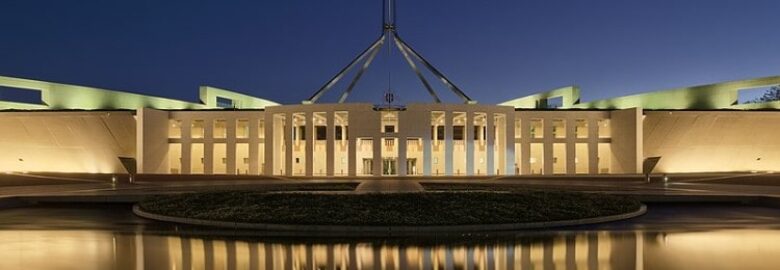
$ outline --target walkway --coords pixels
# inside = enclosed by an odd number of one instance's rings
[[[23,197],[45,197],[68,201],[65,197],[88,199],[99,201],[133,201],[147,195],[220,190],[266,190],[289,184],[342,183],[356,184],[355,192],[361,193],[372,192],[408,192],[423,191],[426,184],[463,184],[487,186],[515,186],[523,188],[586,191],[645,196],[669,196],[673,197],[686,196],[766,196],[780,198],[780,174],[731,174],[701,174],[699,175],[670,175],[671,181],[666,183],[659,181],[646,183],[636,176],[574,177],[544,177],[540,176],[489,178],[481,178],[475,179],[459,177],[447,178],[408,178],[388,179],[366,178],[304,179],[300,178],[258,177],[239,176],[233,179],[228,176],[221,176],[209,181],[207,177],[197,177],[195,181],[180,181],[187,178],[180,176],[170,179],[154,179],[154,181],[140,181],[132,184],[122,183],[114,184],[108,181],[94,181],[94,178],[83,181],[71,181],[53,175],[50,182],[44,181],[47,176],[36,175],[30,185],[19,185],[20,176],[6,177],[0,174],[0,198]],[[2,183],[8,179],[7,185]]]
[[[417,180],[388,179],[376,180],[372,179],[370,180],[363,180],[359,186],[354,190],[359,193],[376,192],[416,192],[424,190]]]

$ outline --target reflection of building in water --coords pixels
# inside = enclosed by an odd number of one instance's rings
[[[98,231],[51,231],[41,230],[15,231],[0,231],[0,269],[220,269],[633,269],[771,269],[780,263],[780,259],[773,255],[780,253],[780,234],[772,230],[730,230],[672,233],[608,232],[585,232],[533,238],[522,238],[510,241],[446,245],[421,246],[361,243],[303,244],[267,243],[170,236],[120,234]]]
[[[636,267],[637,243],[635,234],[590,233],[579,235],[562,236],[540,239],[536,241],[498,242],[470,245],[407,246],[401,245],[383,245],[367,243],[335,244],[276,244],[187,238],[144,236],[140,245],[145,265],[166,265],[171,269],[199,269],[203,265],[217,269],[575,269],[627,269]]]

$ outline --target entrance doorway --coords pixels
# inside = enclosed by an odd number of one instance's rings
[[[373,159],[368,158],[364,158],[363,161],[362,174],[365,175],[371,175],[373,174],[372,170],[373,166]]]
[[[410,158],[412,159],[407,159],[406,164],[406,174],[409,175],[417,175],[417,166],[416,168],[417,163],[417,159],[415,158]]]
[[[384,158],[382,164],[382,175],[396,175],[397,173],[397,160],[394,158]]]

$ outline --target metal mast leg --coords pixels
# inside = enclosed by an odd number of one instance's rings
[[[433,98],[436,103],[441,103],[439,98],[433,89],[418,68],[414,62],[410,57],[408,52],[404,48],[403,46],[397,38],[394,33],[393,38],[397,47],[404,57],[411,68],[416,74],[426,89]]]
[[[362,52],[340,71],[330,80],[324,85],[307,100],[303,101],[304,104],[314,103],[326,92],[341,79],[344,75],[350,71],[353,66],[359,62],[368,55],[368,53],[381,44],[385,37],[384,33],[371,45]]]
[[[379,44],[380,45],[376,47],[370,52],[369,56],[355,76],[349,85],[339,98],[338,103],[343,103],[351,92],[359,80],[370,65],[375,57],[382,48],[385,40],[385,35],[383,35]]]
[[[419,61],[422,63],[436,76],[453,92],[467,103],[477,103],[470,98],[460,89],[450,81],[439,71],[431,64],[418,53],[413,49],[398,36],[397,33],[394,33],[394,38]]]

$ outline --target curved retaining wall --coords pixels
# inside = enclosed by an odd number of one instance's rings
[[[645,214],[648,208],[643,203],[640,208],[633,212],[615,215],[572,220],[522,223],[500,224],[458,225],[412,226],[361,226],[339,225],[299,225],[229,222],[177,217],[156,214],[143,211],[136,203],[133,207],[133,212],[140,217],[161,221],[195,225],[217,227],[227,229],[238,229],[272,231],[291,231],[309,233],[383,234],[388,235],[399,233],[456,233],[521,230],[549,228],[556,227],[582,225],[609,222],[632,218]]]

